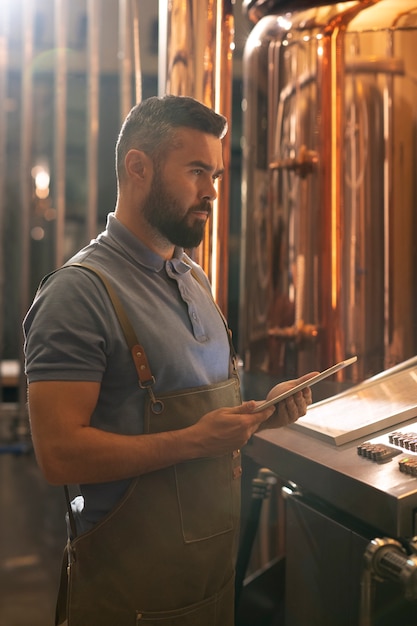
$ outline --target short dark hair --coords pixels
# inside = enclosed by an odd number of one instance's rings
[[[116,147],[116,170],[119,179],[122,175],[125,156],[130,149],[135,148],[143,151],[157,161],[173,146],[176,130],[181,127],[191,128],[217,137],[221,140],[226,133],[228,126],[226,118],[195,99],[187,96],[166,95],[162,97],[151,97],[134,106],[128,114],[121,128]]]

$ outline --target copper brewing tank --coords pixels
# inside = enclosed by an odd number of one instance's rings
[[[240,351],[247,371],[261,371],[282,377],[298,375],[313,369],[322,369],[349,356],[358,355],[357,365],[342,371],[339,381],[357,382],[417,354],[417,75],[415,61],[417,42],[417,0],[344,1],[303,10],[301,2],[274,2],[275,10],[262,14],[265,3],[252,1],[249,16],[256,21],[244,50],[244,114],[242,248]],[[292,8],[279,10],[284,3]]]
[[[225,172],[217,187],[218,198],[214,204],[212,216],[203,241],[199,248],[190,252],[197,262],[201,264],[210,279],[214,297],[223,312],[227,315],[228,281],[228,265],[229,247],[228,243],[229,221],[230,154],[231,134],[232,57],[234,45],[234,27],[233,0],[159,0],[159,91],[160,95],[167,93],[194,97],[228,118],[229,131],[223,140],[223,157]]]

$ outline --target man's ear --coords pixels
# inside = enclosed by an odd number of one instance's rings
[[[130,149],[126,155],[125,160],[125,167],[127,175],[131,178],[145,180],[147,176],[151,175],[152,169],[152,162],[147,154],[142,151],[134,149]]]

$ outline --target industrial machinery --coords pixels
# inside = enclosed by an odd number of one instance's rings
[[[245,450],[248,457],[260,467],[269,468],[283,484],[285,537],[285,626],[385,626],[417,624],[415,588],[415,547],[417,499],[417,451],[412,440],[417,430],[417,313],[417,225],[416,214],[417,128],[415,50],[417,43],[417,2],[413,0],[371,0],[338,2],[266,1],[247,0],[244,4],[254,26],[246,43],[243,60],[244,86],[240,343],[247,397],[253,397],[263,375],[268,381],[299,376],[310,370],[321,370],[357,354],[357,364],[339,373],[326,389],[312,391],[316,402],[294,426],[255,435]]]
[[[416,552],[417,514],[417,358],[415,357],[340,393],[311,405],[305,416],[289,427],[263,432],[253,437],[246,450],[247,455],[257,463],[270,469],[282,480],[284,494],[286,571],[285,576],[285,626],[368,626],[372,625],[389,626],[402,622],[411,626],[417,624]]]
[[[295,1],[246,2],[249,16],[256,22],[248,38],[244,53],[243,147],[240,351],[246,371],[271,373],[279,377],[290,377],[311,370],[322,370],[343,359],[358,355],[358,365],[339,374],[339,381],[358,382],[417,354],[416,277],[416,124],[417,85],[414,60],[417,37],[417,3],[412,0],[368,0],[344,2],[308,2]]]

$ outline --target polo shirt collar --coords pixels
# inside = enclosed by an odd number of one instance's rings
[[[116,217],[114,213],[109,213],[107,219],[106,229],[103,235],[108,237],[114,241],[131,257],[138,263],[143,266],[156,272],[160,271],[169,263],[171,268],[178,273],[182,274],[190,270],[190,266],[184,261],[185,255],[183,247],[175,246],[173,258],[167,261],[158,254],[151,250],[125,227]]]

